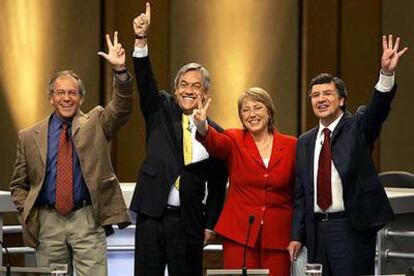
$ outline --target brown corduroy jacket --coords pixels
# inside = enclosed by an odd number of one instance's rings
[[[72,137],[74,148],[78,154],[83,176],[90,194],[97,223],[102,226],[109,226],[116,223],[121,228],[125,227],[131,223],[127,208],[124,201],[118,180],[112,166],[110,154],[110,142],[120,127],[126,123],[132,113],[133,101],[131,78],[125,82],[121,82],[114,78],[113,91],[113,98],[105,107],[97,106],[88,113],[79,112],[72,120]],[[19,131],[16,158],[13,175],[10,183],[11,197],[19,213],[19,220],[23,227],[23,234],[25,242],[28,246],[38,247],[38,234],[39,230],[38,209],[35,203],[41,191],[45,176],[47,157],[48,129],[50,115],[32,127]]]

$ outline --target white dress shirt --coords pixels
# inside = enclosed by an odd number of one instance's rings
[[[190,122],[191,135],[192,139],[192,163],[198,162],[206,159],[209,158],[209,154],[201,143],[197,141],[196,137],[195,139],[197,129],[196,128],[194,124],[194,120],[192,116],[189,116]],[[179,192],[175,186],[176,185],[172,185],[171,188],[168,200],[168,204],[171,205],[175,206],[179,206],[180,204]],[[186,129],[186,130],[183,131],[190,131]]]
[[[343,196],[342,182],[333,162],[331,160],[331,183],[332,201],[332,205],[325,212],[337,212],[345,210]],[[323,128],[327,128],[320,123],[319,124],[319,129],[317,135],[315,144],[314,159],[314,180],[314,212],[324,213],[323,212],[317,203],[317,177],[318,173],[319,157],[322,146],[324,139]],[[327,127],[331,132],[331,137],[335,128],[343,116],[343,114],[333,122]]]
[[[342,181],[338,172],[333,162],[331,160],[331,179],[332,205],[325,212],[337,212],[344,211],[345,209],[343,197],[343,188]],[[323,129],[327,128],[319,122],[319,129],[317,135],[315,144],[314,159],[314,166],[313,170],[314,174],[313,180],[314,186],[314,212],[323,213],[322,209],[318,206],[317,201],[317,178],[319,161],[319,157],[322,146],[324,139]],[[391,76],[387,76],[381,73],[378,81],[375,87],[378,91],[385,93],[390,92],[395,82],[395,73]],[[334,130],[340,120],[343,116],[343,114],[333,122],[327,127],[331,132],[331,138]]]

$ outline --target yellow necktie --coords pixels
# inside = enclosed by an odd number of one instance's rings
[[[184,165],[189,165],[192,161],[192,134],[190,126],[190,120],[188,115],[182,114],[182,119],[183,139],[183,147]],[[179,189],[180,183],[180,175],[175,182],[175,186],[178,190]]]

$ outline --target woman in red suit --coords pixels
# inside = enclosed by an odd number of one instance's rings
[[[250,227],[250,234],[247,243],[246,262],[248,268],[270,268],[270,275],[278,276],[290,274],[290,261],[289,254],[286,249],[289,244],[293,203],[296,138],[282,134],[276,130],[274,122],[275,109],[270,95],[263,89],[255,87],[249,89],[242,94],[238,101],[238,113],[244,129],[230,129],[220,133],[207,125],[206,121],[210,98],[204,107],[199,99],[199,107],[194,112],[194,118],[198,131],[197,138],[205,147],[210,155],[226,160],[229,173],[229,188],[225,204],[215,229],[223,238],[224,267],[229,269],[242,267],[243,251],[248,233],[249,219],[252,215],[254,219]]]

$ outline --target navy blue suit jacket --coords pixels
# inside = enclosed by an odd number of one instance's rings
[[[383,93],[375,90],[370,102],[365,109],[359,109],[353,117],[348,111],[343,116],[334,130],[331,139],[331,146],[333,162],[342,180],[345,211],[354,230],[362,232],[371,231],[375,232],[393,219],[394,215],[383,186],[380,181],[372,159],[372,152],[374,143],[390,110],[392,100],[395,94],[396,86],[394,86],[391,92]],[[294,213],[292,224],[292,240],[300,241],[308,247],[309,261],[313,261],[315,250],[314,192],[313,171],[314,153],[316,137],[319,128],[316,127],[300,136],[297,144]]]

